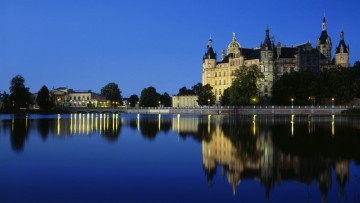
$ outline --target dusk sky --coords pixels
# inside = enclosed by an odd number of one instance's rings
[[[161,93],[167,92],[171,95],[178,93],[178,89],[184,86],[190,87],[202,80],[202,60],[210,34],[213,40],[213,46],[220,61],[222,49],[226,49],[232,38],[232,33],[236,32],[236,38],[242,47],[256,48],[264,40],[266,25],[270,30],[270,35],[275,37],[275,43],[280,42],[284,45],[291,46],[309,41],[316,47],[316,41],[321,32],[321,25],[324,13],[326,11],[327,30],[332,40],[332,57],[339,40],[342,26],[345,34],[345,42],[350,45],[350,65],[360,58],[360,49],[359,34],[360,28],[359,1],[315,1],[311,0],[281,1],[150,1],[118,1],[114,0],[94,1],[88,0],[84,1],[68,0],[55,1],[47,0],[42,1],[30,0],[1,0],[0,5],[0,91],[9,91],[10,79],[18,74],[23,76],[31,92],[36,93],[44,84],[50,89],[54,87],[66,87],[77,90],[90,90],[97,92],[109,82],[117,82],[124,98],[134,94],[139,94],[144,87],[153,86]]]

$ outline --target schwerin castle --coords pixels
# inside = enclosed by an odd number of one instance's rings
[[[273,83],[280,78],[283,74],[304,69],[318,73],[324,69],[332,68],[338,65],[344,67],[349,67],[349,45],[345,45],[343,29],[340,33],[340,41],[338,45],[335,49],[335,59],[331,56],[332,43],[326,29],[326,21],[324,16],[322,24],[322,31],[315,48],[308,42],[290,47],[282,46],[279,41],[276,45],[269,34],[269,30],[267,27],[264,42],[257,48],[245,48],[240,46],[235,37],[234,32],[232,42],[228,45],[227,52],[222,49],[221,61],[217,61],[217,55],[214,51],[212,45],[212,39],[209,40],[205,54],[203,58],[203,66],[202,81],[203,85],[210,84],[213,88],[213,92],[218,103],[225,89],[230,87],[234,78],[233,72],[241,66],[257,65],[261,70],[265,77],[259,82],[260,98],[265,103],[271,95]]]

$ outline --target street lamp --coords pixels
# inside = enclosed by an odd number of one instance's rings
[[[330,99],[332,100],[332,106],[334,109],[334,106],[335,98]]]
[[[179,102],[181,101],[177,100],[178,107],[179,109]]]
[[[292,109],[293,107],[294,98],[291,98],[292,105]]]
[[[208,106],[210,107],[210,103],[209,105],[210,102],[210,99],[208,99]]]

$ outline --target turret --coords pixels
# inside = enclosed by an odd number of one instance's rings
[[[348,67],[350,66],[349,61],[349,45],[346,45],[344,39],[344,33],[342,28],[340,35],[340,40],[339,44],[335,49],[335,64],[344,67]]]
[[[261,61],[269,61],[273,60],[273,52],[274,46],[272,42],[271,41],[269,34],[269,29],[267,26],[265,39],[264,41],[261,45]]]
[[[213,50],[212,45],[212,41],[211,36],[208,42],[207,49],[207,50],[204,55],[203,60],[203,67],[204,69],[209,68],[215,68],[216,66],[216,54]]]
[[[270,36],[269,32],[269,28],[267,26],[266,31],[266,33],[264,41],[261,45],[260,58],[260,69],[264,74],[264,79],[261,80],[260,85],[260,97],[264,97],[265,101],[269,95],[271,98],[271,92],[269,91],[272,87],[274,76],[274,51],[278,51],[274,49],[274,42],[272,42]]]
[[[322,24],[322,31],[320,37],[318,37],[317,42],[317,48],[320,52],[322,54],[330,61],[331,59],[331,51],[332,45],[331,38],[328,36],[326,28],[327,22],[326,24],[325,13],[324,16]]]

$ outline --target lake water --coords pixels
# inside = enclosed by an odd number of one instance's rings
[[[0,202],[322,202],[360,202],[360,117],[309,117],[287,116],[278,117],[264,116],[204,116],[174,115],[129,115],[68,114],[64,115],[30,115],[26,116],[0,115]]]

